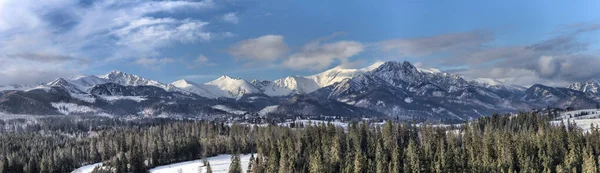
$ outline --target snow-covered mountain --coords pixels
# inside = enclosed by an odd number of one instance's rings
[[[253,80],[252,83],[253,84],[267,95],[272,96],[290,96],[296,94],[305,94],[310,93],[324,87],[329,86],[342,81],[346,79],[352,78],[375,69],[380,66],[384,62],[377,62],[367,67],[358,69],[346,68],[342,66],[338,66],[320,73],[314,75],[306,76],[290,76],[272,81],[265,81]]]
[[[234,78],[224,75],[212,81],[202,84],[200,84],[186,80],[179,80],[170,84],[176,87],[199,95],[204,97],[211,98],[218,98],[222,97],[229,98],[234,98],[238,99],[247,94],[254,94],[261,93],[261,91],[249,82],[243,79]]]
[[[482,85],[480,86],[486,87],[492,89],[501,90],[520,91],[525,91],[527,88],[521,86],[505,83],[495,79],[489,78],[477,78],[471,81],[472,82],[477,85]]]
[[[600,101],[598,90],[600,85],[598,80],[572,84],[566,88],[544,86],[539,84],[526,88],[487,78],[479,79],[466,79],[459,75],[446,73],[434,68],[418,68],[407,62],[392,62],[376,63],[367,67],[355,69],[340,67],[336,67],[314,75],[306,76],[290,76],[272,81],[247,80],[226,76],[222,76],[210,82],[198,83],[187,80],[179,80],[169,84],[118,71],[113,71],[105,75],[97,76],[92,75],[58,79],[36,86],[0,86],[0,111],[11,113],[42,114],[98,114],[152,116],[196,116],[209,117],[213,115],[242,116],[311,116],[328,115],[354,117],[382,117],[419,120],[460,121],[487,115],[497,112],[514,112],[547,106],[566,107],[592,107]]]
[[[592,79],[585,82],[577,82],[569,85],[567,88],[579,91],[586,93],[595,95],[599,95],[600,93],[600,79]]]
[[[154,80],[147,79],[136,75],[130,74],[115,70],[116,71],[112,71],[105,75],[98,77],[112,83],[114,83],[126,86],[155,86],[160,88],[167,89],[168,87],[167,85]]]
[[[13,84],[9,85],[0,85],[0,91],[11,90],[26,90],[34,87],[35,86],[24,85]]]

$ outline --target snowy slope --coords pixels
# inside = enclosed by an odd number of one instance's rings
[[[305,94],[310,93],[324,87],[343,81],[343,80],[355,77],[366,72],[368,72],[380,66],[384,62],[377,62],[365,68],[358,69],[344,68],[346,67],[338,66],[333,68],[317,74],[308,76],[290,76],[272,81],[260,81],[254,80],[252,83],[263,91],[265,95],[274,96],[287,96],[295,94]]]
[[[0,85],[0,91],[13,90],[26,90],[34,87],[32,86],[24,85],[20,85],[15,84],[11,85]]]
[[[200,95],[200,96],[210,98],[217,98],[221,96],[223,92],[221,91],[220,91],[217,93],[213,93],[209,92],[206,88],[208,87],[203,84],[200,84],[186,80],[182,79],[183,80],[179,80],[172,83],[170,84],[172,85],[183,90]]]
[[[596,109],[581,109],[583,110],[578,110],[565,112],[560,114],[560,117],[556,118],[560,120],[551,121],[552,124],[558,125],[563,124],[566,126],[570,123],[573,123],[579,127],[584,131],[582,132],[588,132],[592,129],[592,124],[595,128],[596,126],[600,127],[600,110]],[[577,115],[583,113],[581,112],[585,112],[589,114],[588,115],[578,116]]]
[[[86,76],[79,76],[70,78],[69,81],[73,84],[77,86],[80,90],[84,91],[88,91],[95,86],[101,84],[103,84],[108,82],[107,80],[94,75],[88,75]]]
[[[106,81],[126,86],[155,86],[160,88],[167,89],[168,85],[160,83],[161,82],[140,77],[140,76],[130,74],[115,70],[105,75],[99,77],[106,80]]]
[[[51,105],[55,108],[61,113],[65,115],[76,114],[82,114],[95,113],[99,112],[99,110],[94,108],[91,108],[87,106],[79,105],[73,103],[69,103],[59,102],[57,103],[51,103]]]
[[[494,89],[504,89],[512,91],[522,91],[526,90],[526,88],[519,86],[505,83],[495,79],[489,78],[477,78],[470,81],[473,83],[487,88]]]
[[[95,163],[97,164],[86,165],[79,168],[71,172],[72,173],[91,173],[95,168],[103,165],[103,163]]]
[[[355,77],[359,75],[360,74],[371,71],[383,64],[383,62],[377,62],[367,67],[359,69],[350,69],[339,66],[323,72],[321,73],[309,76],[306,76],[306,78],[311,79],[320,87],[323,87],[331,85],[337,82],[341,82],[342,80]]]
[[[596,95],[600,94],[600,79],[594,79],[584,82],[577,82],[569,85],[567,88],[579,91],[590,94],[594,94]]]
[[[157,167],[149,170],[150,173],[177,173],[181,170],[181,173],[196,173],[200,172],[199,169],[201,169],[201,172],[206,172],[206,167],[202,162],[202,160],[195,160],[193,161],[189,161],[183,162],[162,166]],[[228,154],[218,155],[219,156],[211,157],[207,158],[207,159],[211,166],[213,173],[226,173],[229,171],[229,167],[231,162],[231,155]],[[241,164],[242,172],[246,172],[249,164],[250,154],[246,154],[244,155],[240,155]]]
[[[204,84],[206,90],[216,96],[225,97],[235,98],[239,98],[245,94],[250,94],[261,93],[261,91],[249,82],[243,79],[234,78],[224,75],[212,81],[208,82]]]

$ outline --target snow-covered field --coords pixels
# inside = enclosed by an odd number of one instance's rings
[[[79,168],[71,172],[74,173],[89,173],[93,171],[97,166],[101,166],[104,164],[100,163],[96,163],[96,164],[87,165]]]
[[[290,126],[291,123],[295,123],[296,125],[301,124],[305,125],[303,126],[314,125],[318,125],[322,123],[326,124],[330,123],[336,126],[343,127],[345,130],[348,126],[348,123],[336,121],[331,121],[313,120],[296,120],[292,122],[279,123],[278,125],[283,126]]]
[[[243,111],[231,108],[224,105],[216,105],[212,106],[212,108],[224,111],[229,113],[238,115],[242,115],[246,113],[246,111]]]
[[[202,172],[206,172],[206,167],[202,162],[202,160],[195,160],[193,161],[189,161],[183,162],[162,166],[157,167],[150,170],[150,173],[178,173],[181,169],[181,173],[198,173],[200,168]],[[228,154],[218,155],[219,156],[211,157],[207,158],[207,159],[211,166],[213,173],[228,173],[231,160],[231,155]],[[242,166],[243,172],[246,172],[249,164],[250,154],[246,154],[244,155],[240,155],[241,164]]]
[[[566,124],[567,126],[569,121],[570,122],[575,124],[579,127],[583,129],[584,132],[588,132],[591,128],[591,125],[598,126],[600,125],[600,110],[594,109],[585,109],[581,110],[578,110],[561,113],[561,114],[558,119],[559,120],[551,121],[552,124],[558,125],[562,123]],[[587,112],[590,114],[588,115],[587,115],[575,117],[576,114],[580,114],[583,112]]]
[[[194,161],[189,161],[171,164],[157,167],[149,170],[150,173],[200,173],[199,168],[204,173],[206,172],[206,167],[201,160],[192,160]],[[228,173],[231,160],[231,155],[227,154],[223,154],[216,156],[207,158],[207,159],[211,166],[213,173]],[[83,166],[73,171],[72,173],[91,173],[96,166],[102,166],[102,162],[94,164]],[[249,164],[250,154],[246,154],[244,155],[240,155],[240,158],[243,172],[246,172]]]
[[[50,104],[55,108],[61,113],[65,115],[68,115],[72,113],[96,113],[99,111],[95,109],[87,106],[79,105],[78,105],[74,103],[68,103],[62,102],[54,103],[54,102]]]

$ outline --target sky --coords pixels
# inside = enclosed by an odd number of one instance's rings
[[[494,2],[477,0],[437,1],[413,0],[368,1],[360,0],[180,0],[165,1],[119,0],[0,0],[0,84],[33,84],[85,74],[99,75],[118,70],[167,83],[182,79],[205,83],[224,75],[248,79],[272,80],[292,75],[311,75],[336,66],[361,67],[380,61],[409,61],[418,67],[439,69],[445,72],[460,74],[468,78],[492,78],[509,83],[526,86],[536,83],[559,86],[600,77],[600,0],[569,1],[547,0],[507,0]]]

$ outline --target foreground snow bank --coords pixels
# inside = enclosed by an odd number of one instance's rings
[[[152,173],[179,173],[180,170],[183,173],[198,173],[200,168],[202,172],[206,172],[206,167],[202,162],[202,160],[192,160],[194,161],[189,161],[171,164],[170,165],[160,166],[149,170]],[[211,166],[213,173],[228,173],[231,160],[231,155],[228,154],[218,155],[219,156],[211,157],[207,158],[207,159]],[[240,156],[241,163],[243,171],[245,173],[249,164],[250,154],[246,154]]]
[[[194,161],[189,161],[171,164],[157,167],[149,170],[150,173],[199,173],[199,169],[201,169],[201,172],[206,172],[206,167],[201,160],[192,160]],[[226,154],[216,156],[207,158],[207,159],[211,166],[213,173],[228,173],[231,160],[231,155]],[[71,173],[90,173],[98,166],[102,166],[102,163],[97,163],[95,164],[88,165],[78,168]],[[244,155],[240,155],[240,158],[243,172],[246,172],[249,164],[250,154],[246,154]]]
[[[71,172],[74,173],[91,173],[97,166],[101,166],[104,164],[102,163],[97,163],[95,164],[87,165],[79,168]]]

